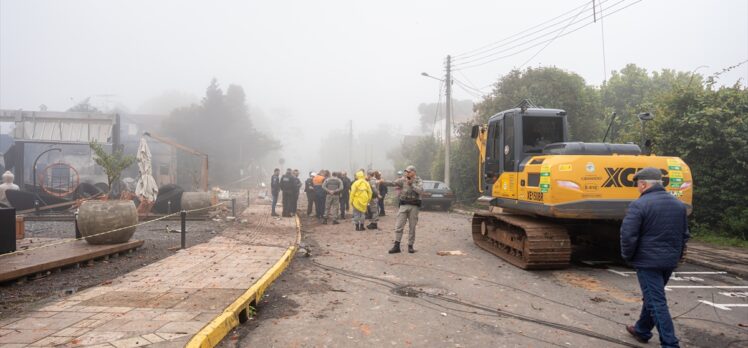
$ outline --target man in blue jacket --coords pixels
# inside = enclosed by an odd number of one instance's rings
[[[647,167],[636,173],[634,177],[638,190],[641,194],[640,198],[630,204],[621,227],[621,252],[623,259],[635,268],[637,276],[643,296],[643,305],[640,317],[634,326],[626,326],[627,331],[639,342],[646,343],[652,336],[652,329],[657,326],[661,347],[680,347],[675,335],[673,323],[669,311],[664,289],[673,271],[682,257],[689,237],[686,205],[668,193],[662,185],[662,174],[658,168]]]

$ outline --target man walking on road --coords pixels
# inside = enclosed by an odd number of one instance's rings
[[[338,219],[339,218],[340,194],[343,189],[343,182],[338,177],[340,173],[334,172],[331,177],[328,178],[323,182],[322,187],[327,194],[325,207],[326,212],[324,217],[323,224],[327,224],[329,219],[332,217],[332,224],[339,224]]]
[[[620,230],[621,252],[622,258],[635,268],[643,297],[643,305],[639,319],[634,326],[626,326],[627,331],[639,342],[645,343],[653,336],[652,329],[657,327],[661,347],[679,347],[679,342],[675,335],[673,323],[669,311],[664,289],[673,271],[682,257],[689,237],[686,205],[667,192],[662,185],[662,174],[658,168],[647,167],[635,174],[634,179],[641,196],[630,204]]]
[[[278,197],[280,190],[280,184],[279,179],[280,169],[275,167],[272,177],[271,175],[271,193],[272,197],[271,216],[279,216],[276,212],[276,206],[278,201]]]
[[[421,204],[421,195],[423,192],[423,185],[421,180],[417,175],[415,166],[410,165],[405,170],[402,177],[389,184],[400,188],[399,197],[399,210],[396,218],[395,237],[394,245],[389,251],[390,254],[401,252],[400,245],[404,227],[407,220],[409,226],[408,239],[408,253],[415,253],[413,246],[415,241],[416,226],[418,221],[418,216]]]

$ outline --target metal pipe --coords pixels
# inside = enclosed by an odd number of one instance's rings
[[[37,163],[41,156],[51,151],[58,151],[62,152],[62,148],[53,148],[46,150],[39,154],[35,159],[33,163],[32,171],[33,181],[33,187],[36,192],[37,184],[36,186],[37,180],[37,175],[36,171]]]

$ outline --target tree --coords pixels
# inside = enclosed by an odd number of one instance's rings
[[[164,120],[163,127],[166,134],[174,137],[176,141],[209,155],[211,164],[210,169],[210,177],[212,182],[223,184],[232,182],[238,179],[241,171],[249,168],[251,164],[260,161],[267,153],[280,148],[280,143],[263,133],[258,131],[253,127],[246,102],[246,96],[242,87],[237,85],[229,85],[224,94],[216,79],[212,79],[201,102],[201,103],[173,110],[169,117]],[[180,171],[190,171],[180,165]]]
[[[576,141],[600,141],[604,128],[603,117],[598,89],[586,85],[584,79],[577,74],[565,71],[555,67],[542,67],[540,68],[529,68],[523,71],[514,70],[503,76],[497,81],[491,94],[475,106],[479,123],[486,123],[489,117],[501,111],[515,107],[523,100],[528,99],[540,107],[563,109],[567,112],[570,131],[570,138]]]
[[[95,155],[94,162],[103,168],[106,174],[110,192],[112,191],[114,184],[118,182],[120,176],[123,171],[135,162],[135,157],[129,155],[125,156],[120,148],[109,154],[103,147],[103,146],[95,141],[91,141],[89,145]]]
[[[67,110],[67,112],[81,112],[96,113],[100,113],[101,111],[95,107],[90,104],[90,97],[86,98]]]
[[[748,192],[748,140],[748,91],[738,83],[731,87],[723,87],[713,91],[710,84],[704,88],[700,85],[675,88],[658,100],[656,113],[660,116],[654,120],[654,131],[655,149],[659,155],[680,156],[690,167],[694,182],[694,209],[692,217],[696,231],[719,230],[726,234],[748,240],[748,205],[746,199]]]

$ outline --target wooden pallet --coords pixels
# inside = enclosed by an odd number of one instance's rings
[[[52,243],[59,243],[59,239],[37,240],[36,246],[29,245],[28,250],[17,249],[22,252],[8,255],[0,255],[0,283],[18,279],[22,281],[30,276],[41,277],[66,267],[79,267],[81,263],[91,264],[97,259],[106,259],[131,252],[144,244],[143,240],[132,240],[125,243],[110,245],[92,245],[82,240],[70,240],[66,243],[39,248],[37,247]]]

